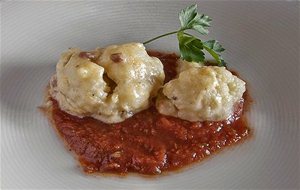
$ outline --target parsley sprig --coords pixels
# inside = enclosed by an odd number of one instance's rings
[[[222,52],[225,50],[218,41],[214,40],[202,41],[198,38],[190,34],[186,33],[187,30],[193,30],[202,35],[206,35],[209,33],[208,29],[210,26],[212,20],[209,16],[202,14],[200,15],[197,11],[197,4],[184,8],[179,14],[179,18],[181,25],[180,29],[176,31],[171,32],[158,36],[142,43],[145,45],[155,40],[169,35],[176,34],[179,42],[179,47],[181,58],[187,61],[192,61],[200,63],[200,62],[204,62],[205,58],[204,49],[217,61],[218,66],[226,66],[224,61],[220,54]]]

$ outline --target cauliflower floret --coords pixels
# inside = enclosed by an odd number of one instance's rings
[[[163,88],[162,92],[156,102],[156,106],[159,112],[162,114],[168,115],[191,121],[214,121],[225,120],[232,114],[233,110],[234,104],[240,100],[245,90],[245,82],[233,75],[223,67],[209,66],[202,66],[204,67],[191,68],[181,72],[177,78],[168,82]]]
[[[63,53],[56,67],[56,75],[53,76],[50,84],[50,95],[57,100],[59,104],[61,109],[74,115],[80,116],[84,116],[89,115],[98,111],[98,107],[105,101],[109,88],[103,79],[104,68],[91,61],[91,60],[84,57],[80,56],[81,50],[76,48],[72,48],[67,52]],[[101,52],[96,51],[92,53],[98,54]]]
[[[104,49],[97,49],[92,52],[82,52],[78,49],[71,49],[67,52],[63,54],[57,65],[56,74],[53,78],[57,82],[50,86],[50,93],[58,102],[61,109],[69,113],[80,117],[87,116],[93,117],[107,123],[115,123],[120,122],[138,112],[148,108],[150,103],[150,99],[157,94],[158,89],[162,86],[165,76],[163,70],[163,66],[159,59],[148,55],[143,45],[139,43],[131,43],[127,44],[110,46]]]
[[[128,43],[130,44],[118,45],[120,46],[114,45],[110,46],[105,49],[102,55],[99,59],[99,64],[104,68],[107,73],[107,76],[114,81],[117,85],[112,96],[113,100],[118,100],[118,106],[126,111],[138,110],[142,110],[149,107],[149,97],[152,97],[156,95],[158,90],[163,84],[165,76],[163,69],[163,65],[159,59],[155,57],[150,57],[145,50],[144,44],[136,43]]]

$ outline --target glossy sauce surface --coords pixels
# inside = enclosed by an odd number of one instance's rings
[[[85,172],[90,173],[113,173],[124,174],[132,172],[151,175],[174,170],[181,168],[195,162],[202,160],[212,154],[228,146],[236,143],[247,138],[250,134],[250,130],[247,124],[243,109],[249,102],[249,97],[246,92],[244,97],[235,107],[235,112],[228,120],[219,122],[190,122],[176,118],[162,115],[157,112],[154,106],[137,114],[121,123],[115,124],[107,124],[89,117],[79,118],[66,113],[60,109],[56,101],[51,99],[53,103],[52,118],[55,126],[58,132],[68,146],[78,157],[79,161]],[[156,56],[162,61],[166,75],[165,83],[176,76],[175,66],[178,56],[174,54],[167,54],[156,52],[148,52],[152,56]]]

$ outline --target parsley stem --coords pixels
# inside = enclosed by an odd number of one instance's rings
[[[184,32],[184,34],[190,36],[194,36],[188,33]]]
[[[174,34],[178,32],[179,31],[175,31],[171,32],[158,36],[147,41],[143,42],[144,45],[149,43],[153,41],[162,37]]]
[[[143,42],[144,45],[149,43],[157,39],[161,38],[165,36],[171,35],[177,33],[181,31],[185,31],[181,29],[181,30],[171,32],[158,36],[147,41]],[[193,36],[191,34],[184,32],[184,34],[191,36]]]

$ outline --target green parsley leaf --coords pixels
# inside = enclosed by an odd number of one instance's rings
[[[179,14],[179,18],[181,25],[182,30],[184,28],[191,28],[195,18],[198,15],[197,10],[197,5],[195,4],[196,5],[192,5],[182,10],[181,11]]]
[[[210,41],[203,42],[203,46],[206,51],[208,51],[217,62],[218,64],[218,66],[225,66],[225,63],[223,59],[220,55],[219,53],[223,52],[225,49],[221,46],[219,42],[215,40],[208,40]]]
[[[209,48],[215,51],[216,52],[220,53],[224,51],[225,50],[217,40],[210,40],[202,43],[204,44],[204,45]]]
[[[181,24],[181,30],[192,29],[196,30],[198,32],[201,34],[208,34],[208,30],[207,28],[209,27],[212,20],[211,18],[203,14],[200,16],[197,12],[197,4],[190,6],[182,10],[179,15],[179,19]]]
[[[203,47],[202,41],[192,36],[187,35],[182,32],[179,32],[177,35],[179,43],[179,47],[182,60],[183,59],[190,62],[193,61],[200,63],[198,62],[203,62],[205,57],[204,58]]]
[[[201,15],[201,16],[198,15],[199,18],[195,19],[195,21],[192,27],[195,30],[201,34],[203,34],[204,35],[209,33],[208,29],[206,28],[210,27],[210,24],[212,20],[211,18],[205,15]]]
[[[210,40],[203,43],[200,39],[190,34],[184,32],[187,30],[194,30],[200,34],[204,35],[208,34],[208,28],[210,25],[212,20],[210,17],[203,14],[200,15],[197,11],[197,4],[186,7],[185,9],[181,10],[179,14],[179,18],[181,26],[177,31],[170,32],[156,37],[144,42],[144,45],[149,43],[155,40],[163,37],[169,35],[176,34],[179,42],[179,47],[181,58],[187,61],[202,62],[204,61],[204,55],[203,51],[204,49],[211,54],[213,58],[217,61],[218,66],[226,66],[224,61],[220,54],[222,52],[225,50],[218,41],[214,40]]]

